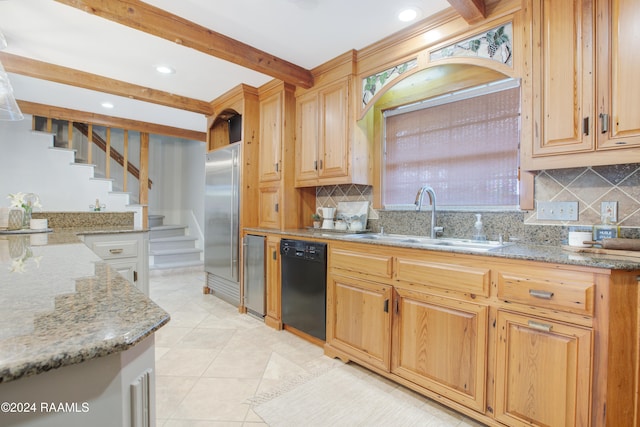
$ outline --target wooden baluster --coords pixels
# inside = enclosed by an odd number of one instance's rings
[[[149,141],[149,134],[146,132],[140,132],[140,144],[139,189],[139,204],[142,205],[142,226],[145,230],[148,226],[148,171],[149,161],[148,157]]]
[[[68,121],[68,143],[67,148],[69,149],[73,149],[73,121]]]
[[[111,148],[111,128],[107,126],[106,131],[106,139],[105,160],[105,177],[110,180],[110,170]]]
[[[87,162],[88,164],[92,164],[92,158],[93,138],[93,126],[92,124],[88,124],[88,128],[87,135],[88,140],[87,147],[88,145],[87,152]]]
[[[128,130],[124,130],[124,135],[123,158],[123,191],[126,192],[127,190],[128,166]]]

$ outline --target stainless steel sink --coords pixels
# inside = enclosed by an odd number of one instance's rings
[[[343,236],[347,240],[374,240],[383,243],[408,245],[416,247],[428,248],[457,249],[478,252],[485,252],[505,247],[513,243],[505,243],[497,241],[477,241],[469,239],[447,238],[433,239],[428,237],[404,235],[386,234],[351,234]]]

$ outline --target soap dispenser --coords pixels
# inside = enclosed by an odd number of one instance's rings
[[[481,214],[475,214],[476,218],[476,221],[474,225],[475,230],[474,239],[474,240],[479,241],[484,241],[486,240],[486,236],[483,231],[483,225],[481,217]]]

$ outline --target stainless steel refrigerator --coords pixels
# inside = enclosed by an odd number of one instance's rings
[[[204,247],[205,269],[207,273],[207,285],[218,297],[236,306],[240,306],[239,257],[240,259],[239,236],[239,213],[241,150],[241,143],[234,143],[207,153],[205,175],[205,228]]]

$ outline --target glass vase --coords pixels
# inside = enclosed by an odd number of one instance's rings
[[[7,225],[8,230],[17,230],[22,228],[23,222],[24,211],[21,209],[10,209],[8,217],[8,227]]]
[[[29,229],[30,227],[30,221],[32,217],[32,209],[31,206],[23,208],[22,228],[25,229]]]

